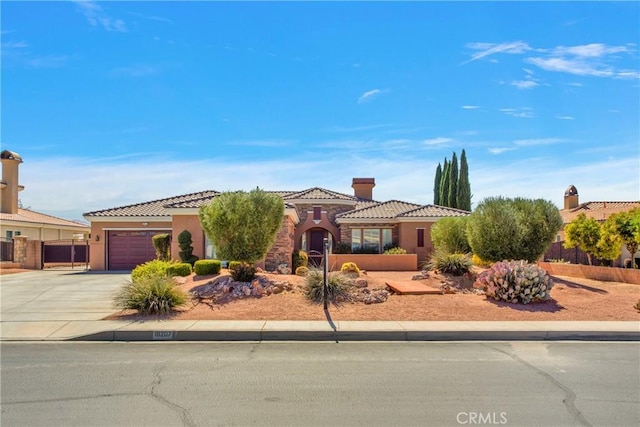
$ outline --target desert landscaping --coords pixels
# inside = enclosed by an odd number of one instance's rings
[[[332,320],[349,320],[470,321],[513,321],[544,320],[548,321],[625,320],[640,320],[640,313],[634,306],[640,298],[640,285],[600,281],[562,276],[553,277],[554,285],[550,292],[551,300],[527,304],[513,304],[496,301],[485,296],[482,290],[473,288],[473,277],[479,272],[475,270],[471,275],[457,277],[429,272],[428,277],[418,280],[411,280],[418,272],[365,272],[359,277],[366,280],[368,286],[355,289],[355,301],[346,300],[330,306],[328,312]],[[327,320],[322,304],[311,303],[305,296],[303,277],[292,275],[259,273],[261,292],[255,292],[247,287],[234,289],[228,271],[223,269],[220,274],[213,276],[191,276],[176,279],[181,289],[192,294],[199,294],[200,298],[194,297],[183,307],[165,318],[178,320]],[[424,295],[398,295],[389,290],[387,284],[417,282],[434,293]],[[143,316],[134,311],[118,311],[106,319],[156,319],[164,316]],[[379,293],[382,289],[389,295],[383,303],[364,303],[362,295]],[[213,290],[214,284],[222,284],[217,292]]]

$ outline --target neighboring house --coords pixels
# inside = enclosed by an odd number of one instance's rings
[[[0,184],[0,236],[9,240],[18,236],[25,236],[30,240],[46,241],[77,238],[81,239],[87,237],[89,232],[89,227],[84,224],[59,218],[19,207],[19,192],[24,190],[24,186],[18,184],[19,174],[19,166],[23,161],[20,155],[4,149],[0,154],[2,165],[2,180]]]
[[[412,254],[416,254],[419,262],[425,261],[432,248],[429,228],[440,218],[452,216],[466,216],[469,212],[451,208],[429,205],[424,206],[400,201],[377,202],[373,200],[373,189],[376,181],[372,178],[354,178],[352,182],[353,196],[317,187],[299,191],[272,191],[282,198],[285,205],[285,215],[275,243],[264,260],[264,265],[269,271],[281,263],[291,264],[293,251],[304,250],[312,254],[323,252],[323,239],[327,238],[333,251],[339,242],[349,244],[354,251],[362,248],[373,249],[382,253],[386,244],[396,243]],[[205,235],[198,218],[199,207],[209,203],[220,193],[216,191],[205,191],[158,200],[86,213],[84,217],[91,223],[91,270],[123,270],[132,268],[155,257],[151,238],[156,233],[172,233],[172,258],[178,259],[177,235],[187,229],[192,235],[194,254],[201,258],[215,258],[214,248]]]
[[[563,259],[578,264],[587,264],[587,256],[576,249],[564,249],[562,245],[565,239],[564,226],[571,222],[583,212],[588,218],[593,218],[602,223],[612,214],[629,211],[640,206],[640,201],[595,201],[580,203],[577,189],[574,185],[570,185],[564,193],[564,207],[559,212],[563,220],[563,228],[556,237],[556,241],[547,252],[544,259]],[[615,265],[621,266],[626,258],[632,258],[624,245],[621,256],[612,263]]]

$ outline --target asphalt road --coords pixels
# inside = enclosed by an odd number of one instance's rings
[[[640,345],[636,343],[542,342],[380,343],[3,343],[1,347],[1,426],[90,426],[94,425],[209,426],[225,425],[322,426],[431,426],[484,425],[534,426],[640,426]]]

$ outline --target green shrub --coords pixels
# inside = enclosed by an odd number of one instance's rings
[[[305,251],[301,250],[297,250],[293,252],[293,264],[294,272],[299,267],[308,267],[308,255]]]
[[[132,280],[134,283],[138,282],[143,279],[151,277],[164,277],[168,276],[167,269],[173,265],[174,263],[170,261],[157,260],[153,260],[137,266],[132,270],[131,275]]]
[[[120,289],[114,298],[114,302],[115,306],[123,310],[128,309],[133,309],[138,311],[143,314],[166,314],[171,312],[174,308],[182,306],[187,302],[188,298],[187,294],[174,284],[173,279],[169,277],[156,275],[142,278],[137,282],[128,282]]]
[[[467,237],[473,252],[486,261],[498,262],[507,259],[522,259],[533,263],[542,256],[555,238],[563,223],[557,207],[551,202],[541,199],[532,200],[521,198],[510,199],[499,197],[484,199],[469,217],[467,227]]]
[[[193,254],[192,239],[192,234],[187,230],[183,230],[178,236],[178,242],[180,250],[179,252],[179,256],[182,262],[189,263],[192,267],[199,258]]]
[[[184,262],[186,263],[175,263],[171,265],[167,268],[166,272],[168,276],[178,276],[182,277],[189,276],[192,272],[192,268],[191,264]]]
[[[156,254],[156,258],[160,260],[166,261],[170,260],[171,256],[171,235],[165,233],[163,234],[157,234],[152,237],[152,241]]]
[[[195,274],[199,276],[214,275],[219,273],[221,269],[221,261],[217,260],[209,259],[199,260],[194,263],[194,268]]]
[[[388,250],[396,248],[399,248],[399,244],[396,242],[391,242],[393,243],[388,243],[384,245],[383,249],[383,253],[386,253]]]
[[[240,267],[242,263],[238,261],[230,261],[228,264],[228,269],[233,271]]]
[[[305,279],[304,291],[307,298],[315,303],[323,302],[324,294],[324,282],[323,271],[316,269],[310,269]],[[328,295],[329,301],[336,303],[337,298],[340,297],[346,299],[353,286],[350,281],[350,278],[339,272],[330,272],[328,276]]]
[[[350,254],[351,252],[351,247],[350,243],[338,242],[334,251],[332,252],[335,254]]]
[[[301,276],[306,276],[309,272],[309,268],[305,266],[301,266],[297,268],[296,267],[295,273],[296,275]]]
[[[436,251],[432,257],[429,265],[432,270],[436,270],[442,273],[451,274],[455,276],[459,276],[469,272],[473,264],[469,255],[456,253],[447,253],[441,250],[442,251]]]
[[[234,280],[238,282],[250,282],[254,280],[256,273],[256,269],[251,265],[245,263],[241,263],[240,265],[233,269],[231,269],[231,275]]]
[[[448,253],[467,253],[471,252],[471,248],[468,242],[466,229],[468,221],[468,216],[462,217],[449,217],[438,220],[431,228],[431,239],[436,250],[441,250]]]
[[[386,249],[384,253],[385,254],[407,254],[407,253],[406,249],[399,247],[391,247],[393,248]]]
[[[547,272],[535,264],[530,264],[524,261],[504,261],[495,263],[492,267],[481,274],[477,279],[475,285],[483,287],[487,296],[496,300],[500,300],[512,303],[521,303],[525,304],[549,299],[553,282]]]
[[[348,273],[355,273],[359,275],[360,271],[357,265],[353,262],[347,262],[342,264],[341,268],[341,272],[343,273],[347,272]]]

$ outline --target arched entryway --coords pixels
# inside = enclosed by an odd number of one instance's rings
[[[300,249],[305,251],[308,255],[310,265],[319,266],[322,262],[324,247],[324,240],[325,238],[329,239],[329,243],[330,251],[332,251],[334,240],[332,234],[324,228],[317,227],[306,230],[301,236]]]

